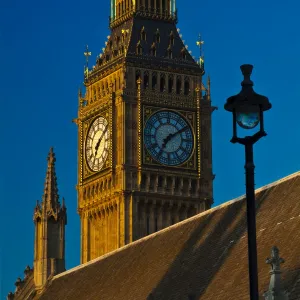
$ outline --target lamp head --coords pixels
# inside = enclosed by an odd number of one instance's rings
[[[232,112],[235,116],[236,121],[239,126],[245,129],[253,129],[259,124],[261,117],[262,112],[270,109],[271,105],[267,97],[257,94],[253,89],[253,83],[250,78],[252,72],[253,66],[249,64],[245,64],[240,67],[244,77],[244,79],[241,84],[242,85],[242,89],[240,93],[236,95],[232,96],[228,98],[226,103],[224,106],[225,110]]]

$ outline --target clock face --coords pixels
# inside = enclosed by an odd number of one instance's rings
[[[175,112],[166,110],[161,110],[150,116],[146,123],[144,131],[144,141],[146,148],[151,156],[157,161],[164,165],[172,166],[176,166],[181,164],[188,160],[193,151],[194,145],[194,138],[192,129],[188,122],[179,114]]]
[[[92,123],[89,129],[86,139],[85,146],[85,150],[86,160],[88,165],[91,170],[96,172],[101,170],[108,156],[109,151],[110,139],[110,134],[109,125],[106,119],[102,117],[97,117]]]

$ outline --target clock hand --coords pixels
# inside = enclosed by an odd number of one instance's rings
[[[108,128],[108,125],[107,125],[104,130],[97,143],[95,147],[95,156],[97,156],[97,152],[101,142]]]
[[[162,148],[164,149],[169,141],[174,137],[179,134],[185,131],[188,127],[187,126],[183,128],[174,133],[169,134],[163,141]]]

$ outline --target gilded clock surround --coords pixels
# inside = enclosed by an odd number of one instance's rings
[[[188,169],[197,170],[197,163],[195,150],[197,142],[197,138],[194,132],[197,132],[196,119],[196,115],[194,112],[184,111],[180,110],[168,109],[171,113],[172,111],[176,113],[181,115],[186,121],[192,130],[193,138],[193,147],[192,151],[187,160],[182,163],[177,165],[171,166],[171,168]],[[144,144],[144,138],[142,139],[143,149],[143,164],[155,165],[162,168],[169,167],[160,163],[154,158],[150,154],[147,150]],[[144,106],[143,113],[143,119],[145,124],[151,116],[157,112],[162,111],[162,109],[157,107],[148,106]]]
[[[92,69],[86,68],[84,81],[85,89],[84,95],[79,91],[79,102],[78,117],[75,121],[78,126],[78,210],[81,221],[81,262],[83,263],[106,253],[209,208],[212,203],[212,183],[213,179],[211,159],[211,114],[214,109],[211,105],[210,96],[210,82],[205,88],[202,82],[204,72],[203,65],[197,63],[187,51],[176,29],[176,16],[166,18],[158,9],[156,14],[150,8],[146,9],[137,1],[135,6],[130,6],[125,14],[118,13],[111,21],[111,33],[102,54],[97,58],[96,64]],[[149,115],[161,109],[173,110],[184,116],[192,126],[194,137],[194,147],[192,155],[184,164],[174,167],[164,166],[148,158],[143,141],[144,125]],[[110,127],[110,148],[106,165],[98,172],[93,172],[88,168],[85,160],[84,149],[86,135],[92,121],[99,116],[106,117]]]
[[[91,123],[85,139],[85,160],[89,168],[93,172],[99,172],[104,168],[109,166],[109,162],[107,160],[109,152],[110,140],[110,133],[109,126],[108,122],[105,117],[99,116],[94,119]]]

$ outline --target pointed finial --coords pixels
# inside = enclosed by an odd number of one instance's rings
[[[85,50],[84,55],[86,58],[86,65],[84,67],[84,77],[87,78],[88,78],[89,72],[88,66],[89,56],[91,56],[92,53],[89,50],[88,45],[86,45],[86,52]]]
[[[86,52],[85,50],[84,55],[86,58],[86,66],[88,69],[88,65],[89,55],[90,57],[92,53],[89,51],[88,45],[86,45]]]
[[[201,37],[201,35],[200,33],[198,39],[196,43],[199,48],[200,52],[200,57],[202,57],[202,46],[204,43],[204,42]]]
[[[53,149],[53,147],[51,147],[47,158],[48,162],[51,164],[55,163],[56,159],[55,160],[55,155]]]
[[[65,204],[65,200],[63,196],[62,201],[62,208],[66,208]]]
[[[207,86],[209,90],[210,88],[210,84],[211,82],[210,75],[208,75],[207,80]]]
[[[268,291],[266,291],[263,295],[265,298],[265,300],[288,300],[288,296],[286,292],[282,289],[281,280],[281,276],[282,270],[281,272],[280,266],[283,262],[284,264],[284,259],[280,258],[279,253],[279,249],[275,246],[273,246],[271,252],[271,258],[266,258],[266,263],[271,265],[271,269],[270,273],[271,277]]]
[[[199,33],[199,37],[196,43],[199,48],[200,55],[199,60],[199,64],[201,69],[204,71],[204,55],[202,47],[204,43],[204,41],[202,39],[200,34]]]
[[[266,261],[266,263],[271,265],[271,273],[274,272],[280,272],[281,274],[280,268],[280,264],[284,263],[284,259],[280,258],[279,255],[279,249],[275,246],[273,246],[271,252],[271,258],[267,258]]]
[[[48,212],[52,210],[54,210],[55,211],[58,205],[58,198],[59,198],[57,185],[57,181],[55,169],[55,164],[56,160],[54,152],[53,147],[51,147],[47,158],[48,163],[45,182],[44,192],[42,205],[43,209],[44,212]]]

